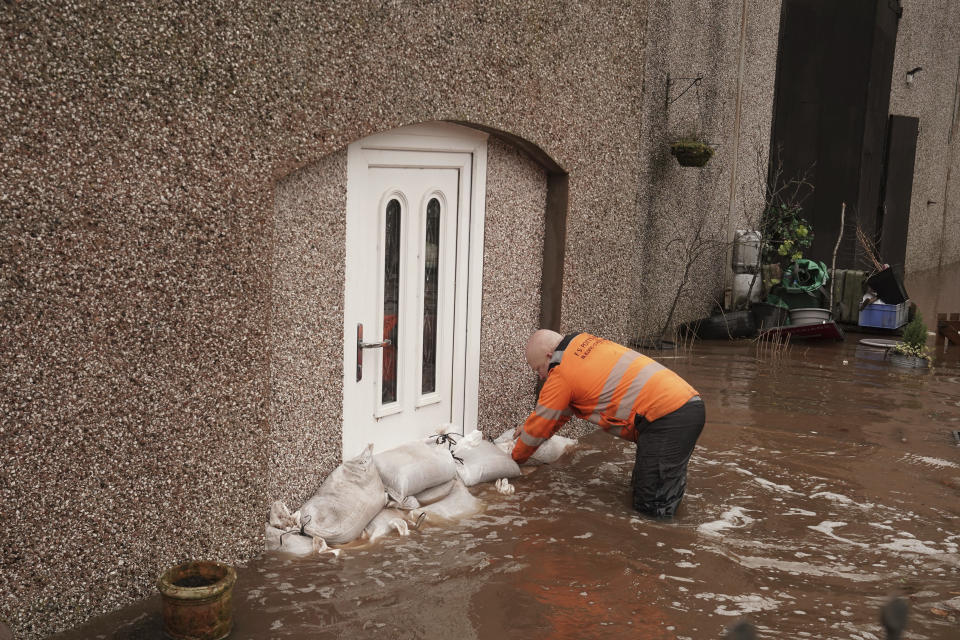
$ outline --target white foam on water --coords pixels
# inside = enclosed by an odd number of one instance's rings
[[[809,525],[808,528],[821,532],[836,540],[862,548],[868,548],[869,545],[851,540],[837,535],[833,531],[834,529],[846,526],[846,522],[823,521],[817,525]]]
[[[576,539],[585,539],[589,538],[593,536],[593,532],[588,532],[582,535],[572,536]]]
[[[730,467],[735,471],[743,475],[750,476],[754,476],[756,475],[752,472],[739,466],[733,462],[727,462],[724,466]]]
[[[925,543],[913,538],[905,538],[903,539],[896,539],[890,542],[877,545],[881,548],[888,549],[897,552],[905,552],[926,555],[938,555],[944,553],[938,549],[928,546]]]
[[[918,464],[922,464],[928,466],[932,466],[944,468],[960,468],[960,465],[950,461],[933,457],[921,456],[913,454],[906,454],[899,460]]]
[[[741,507],[734,507],[721,514],[720,519],[711,522],[703,523],[697,527],[698,533],[709,535],[719,535],[724,529],[733,528],[742,528],[747,526],[756,520],[746,514],[746,510]]]
[[[691,550],[674,548],[673,551],[676,553],[681,554],[694,555],[695,552]]]
[[[675,576],[670,576],[665,574],[661,574],[658,576],[660,580],[668,580],[666,579],[672,580],[689,583],[693,583],[696,582],[692,579],[683,577]]]
[[[682,561],[674,564],[679,568],[695,568],[701,565],[698,563],[694,563],[686,561]]]
[[[885,524],[879,523],[868,523],[870,526],[881,529],[893,531],[895,529],[894,528]]]
[[[853,565],[818,565],[807,562],[790,561],[773,558],[743,556],[736,559],[742,566],[752,569],[772,569],[785,572],[794,575],[803,575],[821,577],[833,577],[845,579],[854,582],[874,582],[887,578],[880,575],[862,573]]]
[[[724,603],[730,603],[730,609],[727,604],[722,604],[714,610],[714,614],[728,616],[739,616],[760,611],[775,610],[780,606],[780,601],[757,594],[749,594],[733,596],[710,593],[695,594],[696,599],[713,600]]]
[[[765,488],[773,490],[781,491],[789,493],[795,493],[791,486],[778,484],[760,477],[754,477],[753,480]]]
[[[804,509],[796,508],[791,508],[783,514],[789,516],[793,515],[812,516],[816,516],[817,514],[816,512],[810,511]]]
[[[824,498],[831,501],[846,505],[856,506],[862,509],[871,509],[875,506],[871,503],[858,503],[846,496],[830,492],[818,492],[810,495],[811,498]]]

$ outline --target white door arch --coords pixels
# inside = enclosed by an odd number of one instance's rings
[[[344,327],[343,458],[353,457],[370,441],[377,452],[435,432],[439,424],[453,422],[462,434],[476,427],[479,378],[479,348],[487,134],[444,122],[406,127],[362,139],[348,146]]]

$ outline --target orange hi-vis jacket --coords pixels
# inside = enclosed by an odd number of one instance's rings
[[[552,436],[574,415],[589,420],[612,434],[636,442],[636,417],[641,416],[651,422],[678,409],[698,393],[675,373],[651,359],[616,343],[585,333],[578,333],[566,337],[553,353],[548,374],[539,396],[537,406],[524,423],[521,434],[512,452],[513,459],[521,463],[526,461],[544,441]]]

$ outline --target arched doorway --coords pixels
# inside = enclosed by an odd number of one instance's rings
[[[476,426],[479,367],[480,298],[482,273],[487,134],[446,122],[407,127],[365,138],[350,145],[347,152],[347,205],[343,345],[343,455],[350,458],[371,441],[379,451],[435,432],[440,424],[455,423],[461,433]]]

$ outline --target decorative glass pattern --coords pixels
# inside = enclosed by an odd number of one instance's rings
[[[439,257],[440,253],[440,201],[436,198],[432,198],[427,205],[424,250],[424,290],[421,395],[436,391],[437,333]]]
[[[383,317],[384,318],[383,339],[391,342],[382,349],[383,361],[381,387],[383,405],[397,401],[398,364],[397,362],[399,327],[400,267],[401,263],[401,205],[397,199],[391,199],[387,205],[385,219],[384,254]]]

